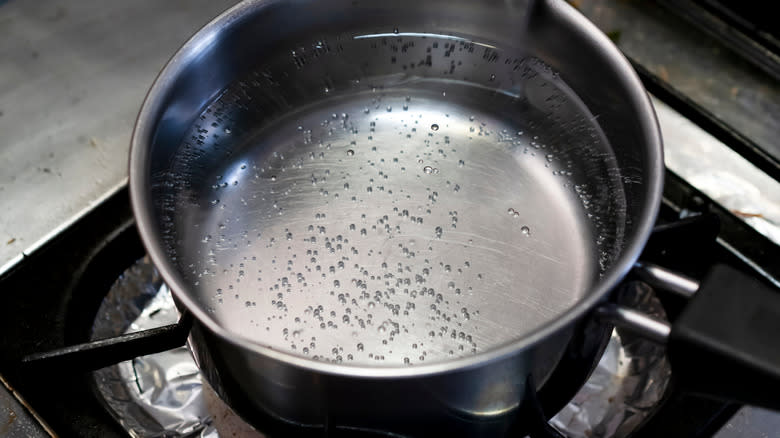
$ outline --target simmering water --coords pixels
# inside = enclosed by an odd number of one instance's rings
[[[577,157],[590,154],[602,163],[610,160],[604,138],[582,105],[553,73],[537,62],[526,61],[523,80],[500,84],[501,70],[486,74],[483,81],[505,91],[459,77],[429,77],[424,75],[356,76],[360,79],[294,82],[309,73],[309,64],[293,53],[296,70],[286,76],[278,74],[284,62],[232,85],[210,105],[185,138],[179,161],[173,164],[174,174],[194,176],[179,186],[175,204],[175,257],[196,295],[217,321],[231,331],[270,347],[314,359],[375,366],[407,366],[473,354],[519,338],[561,314],[580,299],[598,277],[602,237],[598,213],[591,209],[594,188],[578,182],[577,173],[583,171]],[[451,59],[456,67],[460,61],[484,59],[463,42],[400,35],[395,43]],[[349,44],[378,46],[369,37]],[[404,60],[399,53],[393,64]]]

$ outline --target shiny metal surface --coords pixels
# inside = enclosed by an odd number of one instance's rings
[[[539,376],[540,381],[555,386],[554,382],[548,380],[551,364],[556,364],[574,330],[556,333],[545,342],[526,348],[503,360],[484,361],[476,366],[458,368],[448,372],[434,374],[418,372],[423,366],[407,367],[404,373],[393,370],[397,376],[391,376],[388,368],[366,368],[372,371],[386,371],[387,377],[377,377],[330,373],[290,365],[265,355],[249,354],[242,346],[222,340],[199,324],[194,331],[191,345],[200,368],[219,396],[240,415],[261,431],[270,435],[302,434],[308,430],[313,437],[321,433],[327,422],[335,422],[335,427],[348,427],[385,431],[413,436],[429,436],[437,432],[452,436],[503,436],[515,420],[525,399],[526,384],[522,376]],[[591,368],[598,359],[595,349],[580,360],[580,366]],[[277,421],[281,420],[297,428],[276,430],[269,426],[268,417]],[[517,426],[522,431],[526,426],[522,417]],[[549,406],[554,411],[560,406]]]
[[[644,338],[660,344],[666,344],[671,331],[671,325],[667,322],[661,321],[634,309],[612,303],[608,303],[598,307],[595,312],[596,317],[605,322],[630,331]]]
[[[232,150],[229,160],[193,179],[187,197],[197,196],[194,202],[176,200],[176,257],[191,285],[189,290],[223,328],[274,349],[305,357],[366,366],[398,366],[440,362],[485,351],[524,336],[569,309],[588,292],[598,275],[598,255],[615,249],[596,246],[597,231],[586,215],[603,213],[588,207],[593,197],[583,176],[566,176],[582,158],[565,150],[608,147],[589,137],[588,116],[576,114],[558,123],[574,126],[552,136],[545,125],[550,113],[493,98],[493,92],[450,83],[410,80],[375,91],[340,94],[334,89],[323,103],[314,103],[257,133],[255,120],[220,124],[218,120],[247,118],[233,95],[246,92],[253,102],[264,100],[266,88],[229,90],[209,108],[196,129],[184,137],[202,139],[199,150],[218,150],[217,143]],[[559,90],[563,85],[536,78],[551,91],[542,98],[558,100],[564,109],[575,104]],[[399,34],[398,39],[421,48],[437,44],[444,50],[449,41],[428,36],[428,42]],[[173,169],[207,168],[206,160],[192,160],[186,155]],[[344,53],[359,53],[371,43],[344,44]],[[526,92],[544,89],[531,78],[526,80]],[[468,55],[452,55],[455,61],[467,61]]]
[[[640,278],[655,287],[678,294],[685,298],[690,298],[695,294],[699,287],[699,283],[693,279],[678,273],[650,263],[639,262],[634,265],[634,270]]]
[[[34,2],[20,1],[0,2],[0,152],[0,205],[4,211],[0,218],[0,273],[20,260],[22,252],[28,254],[127,182],[126,156],[133,124],[146,91],[165,62],[184,41],[212,17],[236,2],[231,0],[185,0],[167,1],[143,0],[132,2],[89,0],[43,0]]]
[[[330,418],[347,425],[425,428],[453,414],[472,423],[506,426],[501,419],[522,405],[525,376],[533,375],[540,386],[552,371],[585,312],[602,299],[631,266],[649,233],[660,199],[662,165],[660,137],[650,103],[633,72],[608,41],[561,1],[512,3],[410,3],[390,6],[344,2],[245,2],[210,24],[182,48],[162,73],[141,110],[132,143],[130,174],[131,198],[145,247],[176,295],[200,320],[194,333],[197,357],[215,388],[247,417],[258,411],[317,427]],[[330,363],[271,347],[279,335],[260,338],[274,316],[253,312],[273,298],[245,285],[269,273],[284,295],[273,304],[282,308],[306,297],[285,289],[317,279],[315,259],[310,274],[273,250],[308,259],[306,244],[339,244],[337,226],[349,228],[355,210],[342,206],[326,212],[324,203],[335,198],[334,189],[315,185],[338,178],[337,168],[315,170],[318,154],[309,162],[282,163],[282,159],[319,145],[326,105],[348,104],[352,110],[326,119],[347,131],[324,152],[342,154],[325,160],[371,159],[370,126],[353,126],[344,119],[359,121],[364,108],[353,105],[363,93],[386,93],[393,107],[379,106],[376,134],[385,118],[397,118],[404,86],[412,89],[409,114],[418,98],[422,112],[435,107],[436,121],[422,113],[426,135],[416,144],[444,140],[445,146],[431,144],[431,155],[420,155],[406,174],[412,180],[438,177],[428,196],[452,199],[425,230],[405,235],[423,240],[438,257],[463,257],[452,249],[469,241],[450,230],[455,203],[468,209],[457,211],[457,231],[477,227],[484,214],[492,245],[518,254],[524,244],[541,254],[539,281],[549,282],[552,273],[571,307],[554,310],[531,324],[525,336],[485,338],[484,349],[468,356],[415,365],[348,365],[337,346]],[[471,175],[463,184],[447,179],[459,166],[445,159],[448,110],[455,126],[466,128],[467,106],[484,119],[495,151],[463,157],[467,173],[471,157],[493,181],[494,198],[457,201],[458,192],[485,192]],[[524,121],[554,157],[526,164],[515,155],[533,143],[501,144],[502,129],[521,126]],[[345,167],[360,176],[361,200],[391,194],[382,190],[384,177],[404,179],[379,162]],[[362,266],[378,248],[352,246],[371,232],[383,233],[391,214],[373,211],[364,236],[356,223],[357,237],[349,237],[359,272],[370,280],[374,266]],[[499,269],[480,290],[488,309],[509,305],[516,309],[524,292],[501,288]],[[456,288],[440,290],[428,294],[436,309],[422,308],[413,331],[430,310],[448,324],[459,314],[436,313],[439,304],[453,306]],[[535,189],[540,170],[566,190],[545,184],[543,195],[525,192],[528,209],[507,205],[524,183]],[[379,146],[403,148],[407,133],[400,124],[374,138]],[[533,220],[528,233],[508,233],[517,211]],[[505,258],[503,272],[512,276],[533,258]],[[546,301],[524,303],[517,319],[533,318]],[[279,275],[254,265],[269,262],[265,248],[282,264]],[[411,270],[440,267],[433,256],[406,265]],[[582,230],[590,230],[597,253],[588,260],[579,257],[589,252]],[[321,324],[339,324],[345,315],[329,309]],[[325,286],[311,299],[313,319],[318,300],[331,295]],[[291,24],[272,34],[264,31],[270,22]],[[295,141],[288,131],[298,117],[303,119]],[[387,284],[380,302],[396,307]],[[239,303],[220,315],[218,301]],[[491,263],[491,251],[482,251],[478,263]],[[490,142],[478,138],[476,151],[487,149]],[[289,201],[315,195],[319,203]],[[245,247],[254,245],[259,251],[255,261]],[[302,192],[294,197],[284,193],[291,185]],[[315,225],[318,216],[335,223]],[[350,291],[361,296],[358,279]],[[201,113],[221,94],[211,112]],[[432,34],[449,36],[447,41],[436,41]],[[572,263],[556,266],[557,259],[567,258]],[[582,360],[596,361],[594,350]],[[304,226],[303,236],[289,229]],[[390,323],[384,332],[401,331]],[[380,394],[382,410],[373,409]],[[426,94],[432,87],[441,97]],[[503,176],[517,171],[516,180]],[[448,147],[470,150],[456,143]]]

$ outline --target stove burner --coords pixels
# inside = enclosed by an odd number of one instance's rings
[[[607,346],[596,368],[585,384],[568,404],[551,419],[550,423],[571,438],[602,437],[622,438],[631,435],[648,417],[663,397],[671,376],[671,368],[666,358],[664,348],[628,332],[614,328]],[[667,315],[651,287],[642,282],[634,281],[625,285],[620,292],[619,301],[626,305],[665,320]]]
[[[214,392],[201,375],[188,347],[182,346],[164,352],[143,356],[94,371],[93,378],[98,391],[111,414],[130,435],[135,437],[180,435],[208,437],[231,436],[262,436],[237,416]],[[169,289],[163,282],[147,256],[138,260],[122,274],[112,286],[97,312],[91,335],[92,341],[177,323],[180,316]]]
[[[112,415],[131,436],[167,436],[174,434],[208,437],[231,436],[263,436],[242,420],[218,397],[201,375],[188,347],[184,346],[164,352],[135,358],[92,372],[98,392]],[[588,381],[572,400],[549,423],[569,437],[626,437],[641,424],[661,398],[669,380],[670,370],[663,348],[627,333],[614,330],[602,358]],[[169,289],[162,281],[147,256],[138,260],[116,280],[98,310],[92,330],[91,340],[108,338],[177,323],[179,316]],[[640,282],[630,282],[623,287],[619,298],[626,304],[665,319],[663,308],[650,287]]]
[[[1,347],[10,354],[0,360],[2,375],[57,432],[67,435],[123,436],[179,434],[166,429],[172,424],[195,435],[222,432],[221,436],[232,435],[223,424],[223,416],[235,418],[228,409],[215,410],[210,406],[222,404],[191,366],[153,368],[142,379],[136,374],[149,355],[185,345],[193,319],[186,311],[175,324],[167,324],[177,316],[171,304],[167,314],[150,307],[163,287],[148,260],[144,269],[133,264],[145,253],[131,219],[125,190],[85,218],[47,250],[30,257],[23,267],[0,278],[7,301],[0,309]],[[739,408],[739,404],[703,399],[684,393],[670,376],[664,357],[655,346],[634,344],[628,333],[613,333],[604,359],[582,391],[548,425],[542,410],[533,431],[540,436],[560,436],[552,427],[565,431],[568,436],[616,436],[649,437],[662,436],[672,430],[682,435],[703,438],[719,430]],[[753,262],[772,274],[776,269],[766,262],[777,259],[776,249],[762,236],[732,217],[670,172],[659,222],[641,257],[646,262],[675,267],[697,279],[716,261],[740,267],[750,273]],[[630,276],[621,288],[627,305],[644,309],[656,301],[641,283],[632,283]],[[182,406],[198,407],[182,420],[171,419],[171,412],[148,413],[148,402],[167,398]],[[730,248],[716,243],[717,217],[726,224],[719,235],[726,241],[750,242],[759,258],[737,258]],[[675,319],[687,302],[680,297],[657,293],[670,320]],[[153,377],[182,382],[186,373],[191,385],[181,383],[176,389],[154,389]],[[570,395],[554,391],[540,394],[545,401],[560,406],[569,401]],[[107,367],[114,384],[112,388],[96,388],[111,379],[101,379],[91,371]],[[130,429],[144,420],[126,418],[128,411],[150,421],[154,430]],[[276,430],[271,418],[258,420],[263,429]],[[112,287],[128,289],[112,299],[105,294]],[[577,370],[564,369],[561,380],[577,374]],[[134,271],[147,270],[139,279],[132,280]],[[364,436],[367,431],[348,431],[350,436]],[[141,324],[141,315],[159,328]],[[196,386],[202,398],[189,398]],[[238,434],[246,435],[250,430],[245,424]],[[183,349],[181,356],[189,360],[189,352]],[[663,398],[653,406],[649,405],[663,394]],[[96,312],[105,300],[97,320]],[[296,435],[294,431],[279,436]],[[344,430],[333,430],[341,436]]]

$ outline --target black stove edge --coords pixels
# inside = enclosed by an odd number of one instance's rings
[[[663,198],[664,205],[674,210],[680,215],[704,214],[704,213],[716,215],[720,219],[721,226],[717,241],[718,247],[731,255],[733,259],[731,264],[749,274],[755,275],[765,282],[780,288],[780,266],[777,262],[780,258],[780,246],[771,241],[735,215],[692,186],[672,171],[667,169],[665,177],[665,184]]]
[[[79,373],[62,378],[55,373],[40,375],[31,380],[15,372],[22,357],[75,344],[84,340],[73,333],[73,318],[91,312],[75,300],[71,292],[87,262],[93,259],[108,242],[114,242],[128,227],[135,233],[127,187],[118,190],[61,232],[29,254],[19,263],[0,275],[0,290],[3,294],[4,305],[0,306],[0,331],[4,334],[0,339],[0,372],[17,394],[23,397],[57,436],[121,437],[127,435],[95,396],[91,374]],[[119,262],[124,263],[124,258],[135,260],[143,255],[143,248],[138,241],[137,248],[125,248]],[[105,288],[96,287],[95,294],[104,294],[122,271],[114,273],[107,269],[106,278],[111,277]],[[5,387],[0,386],[0,392],[10,396]],[[7,436],[0,424],[0,436]],[[56,394],[68,394],[59,398]]]
[[[57,435],[54,432],[10,384],[0,375],[0,404],[8,411],[9,419],[4,424],[0,425],[0,436],[53,437]]]
[[[755,14],[749,18],[739,14],[746,11],[732,10],[729,5],[717,0],[658,0],[659,4],[675,14],[681,17],[701,31],[716,39],[734,53],[766,72],[776,80],[780,80],[780,62],[778,42],[770,32],[771,28],[763,29],[756,25],[755,21],[769,22],[770,17],[758,14],[758,7],[753,7]],[[749,5],[744,5],[746,9],[750,9]]]

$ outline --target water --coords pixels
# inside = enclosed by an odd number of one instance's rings
[[[378,366],[413,366],[478,353],[522,336],[574,305],[598,276],[595,214],[585,207],[596,204],[587,184],[576,184],[576,151],[601,147],[591,117],[571,101],[563,85],[531,75],[524,95],[500,93],[481,84],[405,75],[329,84],[327,95],[306,95],[306,108],[268,118],[254,106],[278,101],[281,90],[248,80],[235,84],[205,111],[185,143],[181,167],[201,176],[203,181],[180,190],[176,205],[174,242],[177,263],[203,304],[213,309],[213,317],[228,329],[273,348],[319,360]],[[219,165],[197,159],[217,152],[223,155]],[[550,105],[568,110],[566,118],[551,117]],[[430,47],[433,40],[413,40],[419,48]],[[499,87],[499,79],[493,74],[481,76]],[[245,121],[257,116],[256,125]]]

